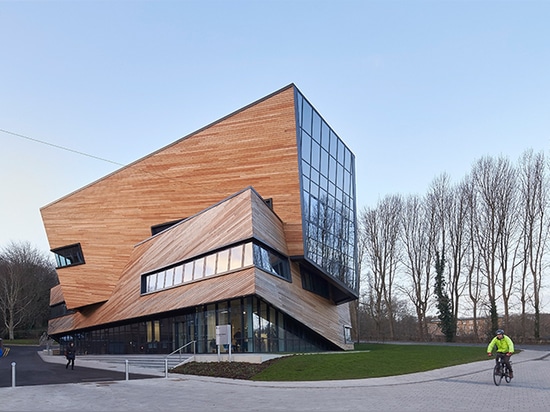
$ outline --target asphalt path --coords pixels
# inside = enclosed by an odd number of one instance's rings
[[[16,386],[26,386],[93,382],[126,380],[126,373],[118,371],[84,367],[78,364],[78,355],[75,361],[75,365],[74,370],[65,368],[65,363],[52,363],[46,362],[37,354],[41,347],[35,346],[18,346],[10,345],[7,356],[0,357],[0,387],[12,387],[12,363],[15,363],[15,380]],[[132,379],[140,379],[157,377],[153,375],[132,374]]]

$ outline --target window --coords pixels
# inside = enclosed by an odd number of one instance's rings
[[[307,290],[325,298],[330,299],[329,285],[327,281],[319,276],[313,273],[302,266],[301,267],[302,287]]]
[[[57,269],[65,267],[77,265],[85,263],[81,247],[79,243],[56,249],[52,250],[56,259]]]
[[[344,342],[347,343],[353,343],[352,340],[352,334],[351,336],[352,327],[348,325],[344,325]]]
[[[151,227],[151,235],[153,236],[175,225],[185,219],[180,219],[173,221],[159,224]]]
[[[351,290],[358,291],[359,284],[356,268],[357,263],[355,245],[356,220],[355,201],[355,157],[338,136],[307,101],[297,92],[298,129],[297,138],[300,145],[299,151],[300,159],[303,214],[303,226],[305,241],[304,255],[307,260],[320,266],[325,273],[344,283]],[[309,290],[321,292],[325,287],[312,279],[307,282]]]
[[[266,247],[252,242],[234,246],[175,265],[171,265],[166,269],[161,269],[151,273],[142,275],[141,288],[141,293],[149,293],[186,283],[199,280],[206,277],[222,274],[254,265],[265,271],[290,281],[290,267],[288,258]]]
[[[271,251],[264,247],[254,243],[254,264],[263,270],[288,280],[290,280],[290,269],[287,258],[284,257],[275,252]]]

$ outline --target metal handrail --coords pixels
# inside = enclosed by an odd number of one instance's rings
[[[194,340],[189,342],[177,349],[172,352],[165,357],[165,359],[166,359],[177,352],[179,352],[180,356],[180,361],[182,352],[181,351],[185,348],[191,344],[193,344],[193,353],[195,356],[196,352],[196,344],[195,346],[196,341]]]

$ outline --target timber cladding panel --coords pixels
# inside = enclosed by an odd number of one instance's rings
[[[254,190],[249,188],[155,236],[139,244],[135,247],[128,264],[109,301],[98,307],[89,309],[85,308],[75,315],[73,321],[69,322],[73,327],[84,328],[131,318],[154,315],[173,310],[192,307],[216,301],[254,294],[255,290],[255,268],[251,267],[222,275],[206,278],[190,283],[151,293],[141,295],[141,275],[150,271],[161,269],[171,264],[191,259],[204,253],[237,242],[252,239],[254,221],[261,230],[271,234],[264,242],[271,246],[284,245],[284,233],[281,222],[262,200]],[[64,333],[67,321],[50,322],[50,333]]]
[[[350,324],[350,318],[349,303],[338,305],[331,304],[328,300],[315,294],[303,289],[298,264],[292,264],[292,283],[284,282],[261,271],[257,271],[256,282],[256,294],[300,322],[306,325],[327,339],[344,349],[349,349],[344,342],[343,327]]]
[[[303,255],[303,250],[296,128],[294,105],[294,86],[288,87],[210,125],[41,209],[44,225],[52,249],[76,243],[81,243],[86,264],[59,269],[58,274],[67,307],[71,309],[109,300],[130,257],[134,246],[150,236],[150,226],[189,217],[250,185],[264,198],[272,198],[274,210],[283,222],[286,241],[289,255]]]
[[[63,294],[61,289],[61,285],[59,284],[50,289],[50,306],[56,305],[64,302]]]

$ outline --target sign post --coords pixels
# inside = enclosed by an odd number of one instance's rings
[[[231,325],[216,325],[216,344],[218,348],[218,362],[220,359],[220,345],[228,345],[229,355],[229,361],[231,361]]]

